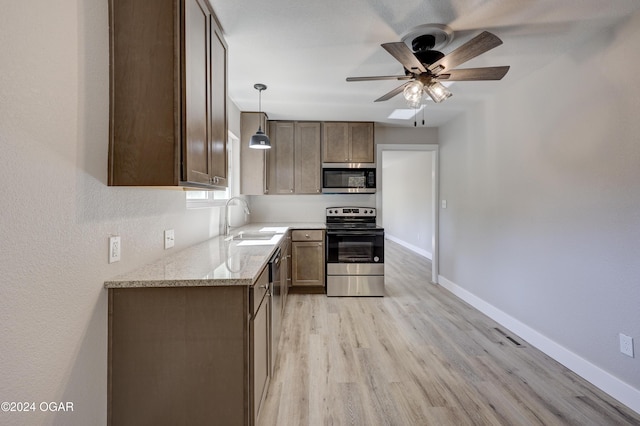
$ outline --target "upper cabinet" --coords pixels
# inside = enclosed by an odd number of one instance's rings
[[[270,194],[321,194],[321,126],[319,122],[269,121],[269,133],[272,145],[269,155],[269,181],[268,185]]]
[[[109,185],[156,186],[179,186],[209,189],[227,186],[227,46],[207,0],[110,0],[110,116]]]
[[[375,163],[374,144],[374,131],[373,123],[369,122],[322,122],[322,140],[323,163]]]
[[[295,129],[295,168],[294,172],[295,188],[295,193],[306,194],[314,194],[321,193],[321,126],[319,122],[296,122]]]
[[[240,193],[244,195],[261,195],[269,193],[268,181],[269,159],[271,149],[254,149],[249,147],[251,136],[255,134],[259,127],[265,131],[270,137],[270,131],[267,126],[267,117],[265,113],[261,112],[242,112],[240,118],[240,143],[241,147],[240,152]]]

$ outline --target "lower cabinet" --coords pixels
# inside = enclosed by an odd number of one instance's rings
[[[269,281],[269,274],[267,268],[262,274],[254,286],[254,291],[252,295],[251,294],[253,310],[249,326],[250,332],[250,342],[253,342],[253,347],[250,353],[250,389],[253,393],[252,402],[253,410],[252,408],[253,425],[257,424],[257,419],[266,396],[271,377],[272,367],[272,363],[270,347],[271,337],[271,299],[269,291],[261,291],[268,289]]]
[[[324,292],[325,284],[325,255],[324,234],[324,230],[294,230],[292,233],[292,240],[291,244],[292,258],[291,272],[292,278],[292,290],[306,292]]]
[[[107,421],[108,425],[254,425],[267,391],[271,374],[270,361],[270,295],[268,287],[268,268],[265,269],[254,286],[173,287],[153,288],[109,288],[108,335],[108,404]]]
[[[281,268],[282,290],[281,289],[282,297],[282,317],[284,317],[284,313],[287,299],[290,287],[292,282],[291,277],[291,231],[288,231],[284,236],[283,242],[281,246],[282,252],[282,264]]]

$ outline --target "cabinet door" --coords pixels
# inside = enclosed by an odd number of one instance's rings
[[[281,277],[282,285],[281,291],[282,297],[282,317],[284,317],[285,308],[288,296],[289,288],[291,284],[291,251],[290,232],[286,232],[288,233],[284,236],[285,240],[282,251]]]
[[[227,54],[226,45],[216,25],[213,16],[210,18],[211,34],[211,75],[210,79],[211,85],[211,146],[210,169],[214,186],[227,187],[227,172],[228,168],[227,159],[227,112],[226,108],[227,92]]]
[[[325,266],[324,257],[324,244],[321,242],[292,242],[292,286],[325,286],[324,273]]]
[[[263,299],[262,304],[252,320],[253,334],[253,407],[254,424],[257,424],[257,419],[269,385],[270,377],[270,360],[269,356],[270,348],[270,325],[269,320],[270,314],[270,297],[268,294]]]
[[[184,153],[183,170],[183,180],[196,183],[209,184],[211,179],[209,167],[210,155],[209,102],[210,84],[209,80],[210,70],[209,34],[210,30],[210,13],[207,7],[196,0],[185,0],[185,50],[183,60],[185,74],[184,111],[184,128],[183,149]]]
[[[275,121],[270,123],[270,127],[272,134],[272,147],[269,154],[271,163],[270,166],[270,172],[271,178],[269,184],[269,190],[271,194],[292,194],[294,191],[294,132],[294,122]]]
[[[366,123],[349,123],[349,131],[350,151],[349,155],[350,161],[355,162],[374,163],[374,150],[373,127],[373,123],[364,122]]]
[[[330,163],[340,163],[349,161],[349,130],[348,123],[344,122],[325,122],[322,127],[323,131],[323,162]]]
[[[272,131],[268,127],[265,113],[251,112],[242,112],[240,119],[241,134],[240,137],[240,193],[246,195],[262,195],[269,192],[268,186],[269,154],[269,150],[255,149],[249,148],[250,137],[255,134],[259,127],[273,139]]]
[[[164,186],[177,185],[181,179],[180,159],[181,117],[174,113],[176,108],[180,108],[181,92],[174,89],[181,81],[180,55],[176,55],[180,39],[175,32],[177,20],[173,2],[133,2],[126,0],[109,0],[110,18],[109,26],[110,52],[110,121],[109,144],[109,185]],[[153,61],[139,59],[147,57],[152,49]]]
[[[295,193],[302,194],[316,194],[321,192],[321,128],[319,122],[296,122],[295,127]]]

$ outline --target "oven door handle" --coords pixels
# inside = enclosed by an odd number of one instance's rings
[[[356,236],[374,236],[372,237],[381,236],[385,234],[383,232],[379,232],[357,231],[350,231],[346,232],[342,231],[327,231],[327,235],[343,237]]]

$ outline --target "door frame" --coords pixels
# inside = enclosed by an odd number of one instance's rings
[[[438,284],[439,262],[439,234],[438,230],[439,218],[439,210],[438,205],[439,195],[438,191],[439,187],[439,145],[435,144],[376,144],[376,189],[376,206],[378,213],[377,218],[379,226],[381,224],[383,212],[382,207],[382,199],[384,192],[382,185],[382,155],[383,151],[423,151],[432,152],[432,234],[432,275],[431,280],[434,284]]]

